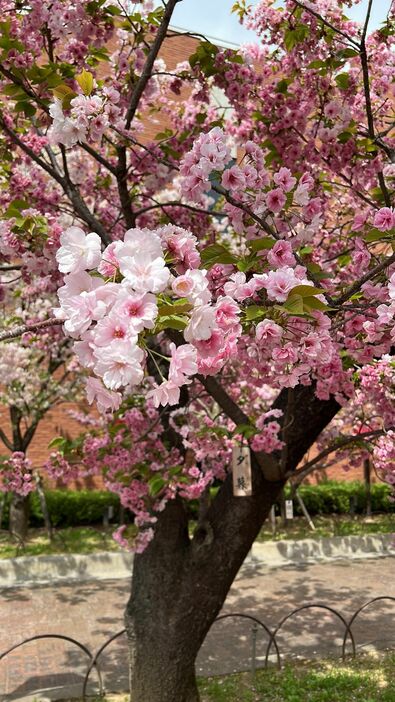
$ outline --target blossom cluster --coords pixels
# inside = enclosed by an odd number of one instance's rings
[[[148,333],[152,334],[163,316],[182,309],[185,313],[184,338],[188,343],[177,346],[171,343],[168,378],[151,391],[155,404],[177,404],[181,386],[190,383],[190,378],[198,372],[205,374],[217,372],[231,355],[241,330],[238,318],[239,308],[232,298],[225,296],[219,298],[212,304],[206,270],[197,268],[200,261],[194,236],[184,230],[169,225],[155,231],[144,229],[132,229],[127,231],[122,241],[113,242],[101,254],[101,240],[95,232],[87,235],[77,227],[70,227],[61,237],[61,246],[57,253],[59,271],[66,274],[64,286],[58,291],[60,306],[56,313],[64,322],[65,331],[76,340],[74,349],[82,366],[93,371],[96,377],[90,377],[87,381],[88,401],[96,400],[101,411],[118,409],[121,402],[121,388],[126,394],[142,382],[148,355],[164,378],[156,359],[157,352],[146,343]],[[87,272],[95,269],[98,274],[92,275]],[[177,271],[186,271],[177,275]]]
[[[54,101],[49,109],[53,121],[48,133],[49,143],[60,143],[68,147],[88,141],[98,142],[109,125],[109,118],[114,119],[118,113],[116,105],[120,98],[119,94],[115,89],[103,88],[103,98],[98,95],[89,95],[79,94],[71,99],[68,114],[64,113],[61,100],[55,97]]]
[[[32,471],[32,463],[23,452],[18,451],[12,453],[8,459],[2,461],[0,473],[0,491],[5,492],[13,492],[22,496],[28,496],[36,487]]]

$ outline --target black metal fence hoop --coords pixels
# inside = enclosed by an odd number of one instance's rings
[[[239,613],[230,613],[221,615],[214,620],[213,624],[219,621],[227,618],[236,617],[247,619],[252,621],[264,629],[270,639],[268,640],[273,642],[275,648],[277,659],[277,665],[280,670],[280,666],[281,667],[279,650],[275,635],[264,622],[257,618],[251,615]],[[267,660],[265,657],[265,669],[267,666]]]
[[[82,693],[82,698],[83,702],[86,702],[86,694],[89,677],[91,672],[93,668],[97,666],[97,661],[100,656],[103,652],[111,643],[122,635],[126,633],[126,629],[123,629],[109,638],[105,642],[98,650],[92,658],[90,662],[87,670],[85,676],[83,684]],[[104,693],[104,689],[101,684],[100,689],[100,694],[102,697]]]
[[[103,688],[101,672],[97,663],[91,652],[84,644],[73,638],[65,635],[57,634],[42,634],[30,637],[11,647],[0,655],[0,661],[6,657],[10,653],[28,643],[39,640],[48,639],[59,639],[71,643],[81,649],[91,660],[89,669],[95,668],[97,672],[99,684],[99,692],[102,697],[104,693],[104,688]]]
[[[345,636],[343,640],[343,644],[349,634],[350,637],[354,656],[356,651],[354,638],[351,630],[345,618],[335,609],[329,606],[322,604],[315,604],[313,603],[304,605],[295,609],[289,614],[282,619],[274,631],[267,647],[265,661],[265,668],[267,666],[270,650],[275,639],[278,633],[287,620],[291,619],[295,614],[308,609],[323,609],[332,613],[341,621],[345,628]],[[343,645],[342,648],[342,656],[344,660],[343,651]],[[281,666],[281,659],[280,661],[280,668]]]
[[[372,599],[364,604],[353,614],[348,623],[346,632],[345,633],[342,646],[342,655],[344,660],[345,654],[346,641],[348,635],[353,636],[351,631],[351,627],[361,612],[371,605],[379,601],[388,600],[395,602],[395,597],[391,596],[379,596]],[[355,644],[354,646],[353,654],[355,657]]]

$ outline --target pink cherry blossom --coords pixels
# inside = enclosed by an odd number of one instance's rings
[[[269,271],[265,282],[268,298],[279,302],[285,302],[292,288],[300,284],[300,280],[296,278],[294,270],[289,267],[278,268],[278,271]]]
[[[99,379],[90,376],[86,381],[86,391],[89,404],[96,402],[99,412],[104,413],[109,411],[113,412],[120,408],[121,400],[121,394],[118,392],[114,392],[106,388]]]
[[[205,270],[188,270],[185,274],[176,278],[172,284],[172,289],[175,294],[180,297],[186,297],[192,304],[197,305],[207,304],[211,299],[211,294],[208,288],[207,271]]]
[[[395,227],[395,216],[394,209],[389,207],[385,207],[378,210],[375,215],[373,223],[375,227],[381,231],[388,231]]]
[[[163,252],[160,238],[157,233],[146,228],[134,228],[126,231],[122,242],[117,242],[116,250],[116,254],[119,259],[126,257],[134,257],[138,255],[143,255],[147,260],[152,261],[163,256]]]
[[[113,307],[113,314],[120,319],[127,321],[130,328],[137,332],[141,332],[144,328],[151,329],[154,327],[158,312],[156,297],[149,293],[139,293],[128,290],[127,286],[122,286],[122,289]]]
[[[170,379],[165,381],[160,385],[156,387],[148,393],[148,397],[153,399],[154,407],[159,407],[159,405],[174,405],[178,403],[180,395],[180,386],[172,379]]]
[[[167,286],[170,274],[169,269],[166,267],[164,259],[159,257],[151,260],[150,255],[142,252],[135,254],[133,257],[129,256],[120,257],[120,271],[125,277],[126,282],[134,291],[144,293],[148,292],[157,293],[163,291]]]
[[[283,208],[286,202],[286,197],[282,188],[277,188],[270,191],[266,193],[266,204],[269,210],[273,212],[280,212]]]
[[[144,353],[139,347],[128,340],[115,340],[109,346],[103,347],[97,347],[94,353],[96,359],[95,370],[96,374],[102,378],[105,386],[111,390],[116,390],[123,386],[136,385],[140,383],[143,377],[143,372],[142,363],[144,359]]]
[[[288,168],[282,167],[278,172],[274,174],[273,179],[277,186],[279,186],[284,192],[288,192],[292,190],[296,183],[296,178],[292,176],[291,172]]]
[[[256,326],[256,338],[258,342],[262,342],[266,344],[274,345],[280,341],[283,335],[283,331],[282,327],[277,324],[273,321],[269,319],[265,319]]]
[[[280,240],[275,243],[273,247],[269,252],[267,258],[269,263],[273,266],[277,268],[288,266],[293,266],[296,264],[296,260],[292,252],[292,247],[290,243],[283,240]]]
[[[175,384],[182,385],[187,381],[187,377],[195,375],[198,369],[197,364],[197,350],[191,344],[186,344],[176,347],[174,343],[170,343],[170,348],[171,356],[169,372],[169,380],[172,380]]]
[[[84,270],[96,268],[100,261],[101,249],[101,241],[99,236],[95,233],[91,233],[87,235],[79,228],[74,226],[68,228],[60,237],[61,248],[56,252],[56,259],[61,273],[77,273]]]

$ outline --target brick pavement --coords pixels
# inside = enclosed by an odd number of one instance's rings
[[[395,595],[394,582],[395,557],[364,561],[337,562],[269,569],[264,566],[245,566],[231,589],[223,612],[240,612],[256,615],[272,628],[294,608],[310,602],[319,602],[331,605],[349,618],[357,608],[373,597]],[[77,639],[95,651],[106,638],[123,627],[123,612],[130,587],[129,580],[108,580],[98,582],[37,587],[29,590],[22,588],[3,590],[0,594],[0,652],[27,637],[43,633],[61,633]],[[35,691],[51,688],[55,691],[66,687],[78,696],[84,669],[84,654],[71,645],[55,640],[42,640],[27,644],[0,662],[0,701],[5,702],[17,701]],[[286,622],[278,637],[281,652],[286,656],[311,657],[338,654],[341,641],[341,626],[334,616],[323,610],[308,610]],[[216,623],[208,636],[198,661],[198,673],[203,674],[217,674],[250,668],[251,624],[242,620],[227,620]],[[395,645],[395,602],[383,601],[363,613],[354,626],[357,645],[372,644],[376,646]],[[127,688],[126,645],[124,636],[108,648],[101,664],[107,690],[123,690]],[[257,634],[257,658],[262,661],[265,648],[264,636]]]

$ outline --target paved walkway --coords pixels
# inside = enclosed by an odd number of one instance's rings
[[[394,594],[395,557],[388,557],[368,561],[336,562],[267,569],[264,565],[245,566],[232,587],[223,612],[238,612],[257,616],[272,629],[295,608],[312,602],[331,605],[349,619],[356,609],[372,598]],[[94,651],[109,637],[123,627],[122,617],[130,586],[129,580],[107,580],[99,582],[37,587],[32,589],[17,588],[3,590],[0,594],[0,652],[30,636],[46,633],[60,633],[77,639]],[[78,649],[60,641],[48,639],[29,643],[0,661],[0,701],[20,700],[38,690],[57,690],[66,687],[77,696],[80,692],[84,668],[84,655]],[[322,609],[304,611],[287,622],[277,637],[282,655],[314,657],[339,653],[343,626],[334,616]],[[249,668],[252,642],[251,623],[241,619],[216,622],[206,641],[198,662],[198,672],[204,675],[224,673]],[[363,612],[353,627],[357,645],[395,646],[395,602],[383,601]],[[107,690],[127,689],[126,645],[123,637],[108,647],[101,664]],[[258,663],[263,659],[267,639],[258,633],[257,644]]]

